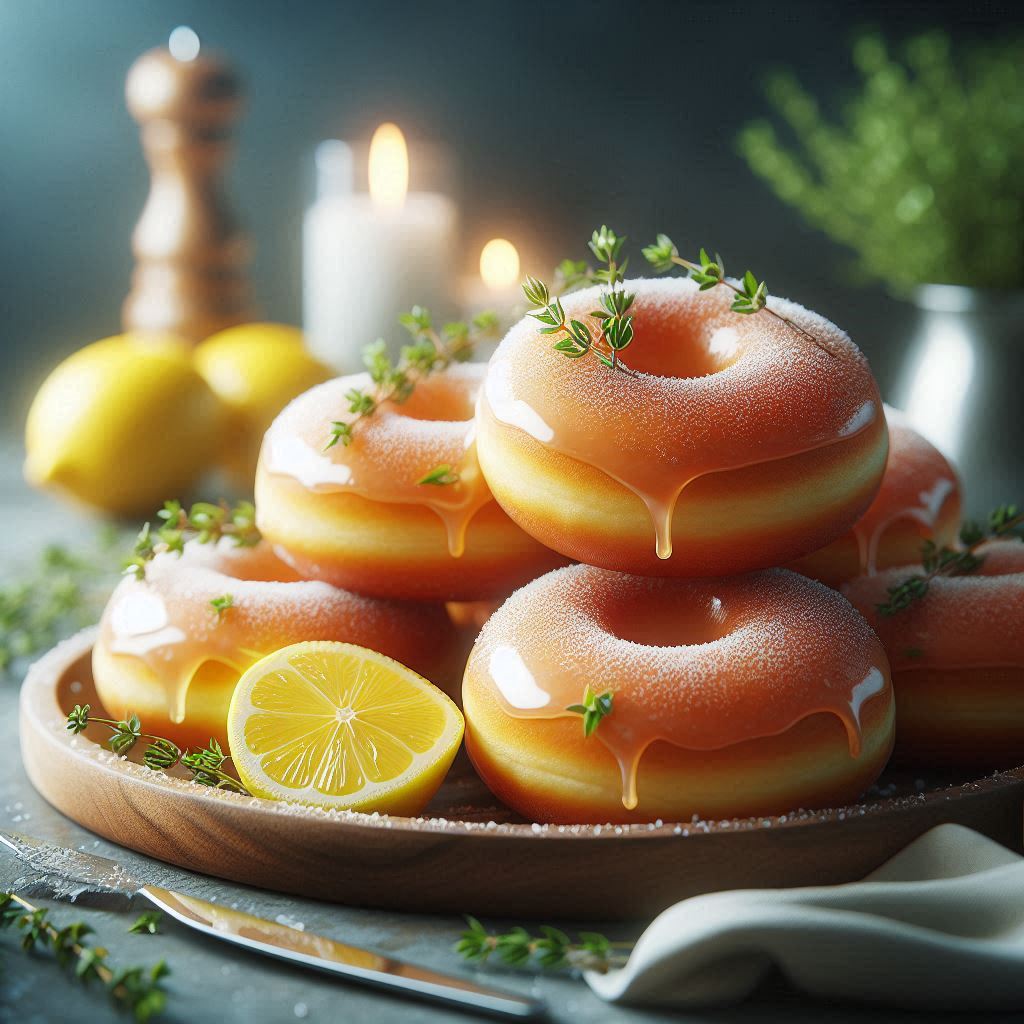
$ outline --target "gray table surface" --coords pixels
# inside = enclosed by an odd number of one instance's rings
[[[19,762],[17,730],[17,680],[0,678],[0,826],[121,860],[135,873],[161,885],[231,905],[248,912],[436,968],[545,999],[555,1021],[650,1022],[677,1020],[723,1024],[794,1022],[938,1021],[941,1016],[825,1004],[796,995],[777,979],[742,1006],[682,1015],[611,1006],[596,998],[580,979],[464,966],[451,948],[461,929],[460,919],[348,908],[253,889],[184,871],[127,851],[93,836],[48,806],[32,789]],[[125,933],[137,910],[94,896],[68,907],[41,897],[40,904],[54,906],[55,921],[87,920],[117,964],[150,963],[163,957],[171,967],[167,1021],[234,1024],[288,1021],[433,1021],[469,1019],[466,1015],[384,995],[240,953],[165,920],[158,936],[138,936]],[[34,1022],[123,1020],[99,991],[87,991],[67,978],[46,955],[26,956],[17,949],[12,935],[0,935],[0,1021]],[[84,516],[25,488],[20,479],[18,445],[0,441],[0,570],[6,579],[31,561],[44,543],[89,534],[92,528]],[[0,890],[10,888],[23,874],[14,858],[0,854]],[[609,925],[604,930],[616,938],[633,939],[643,927]],[[979,1016],[949,1015],[949,1021],[979,1020]],[[1018,1015],[989,1020],[1021,1020]]]

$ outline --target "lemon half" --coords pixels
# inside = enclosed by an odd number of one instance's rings
[[[329,808],[407,815],[419,813],[439,788],[461,743],[465,721],[455,704],[439,689],[399,663],[377,652],[342,642],[316,641],[288,646],[260,660],[243,674],[232,697],[228,718],[228,736],[232,759],[241,780],[253,795]]]

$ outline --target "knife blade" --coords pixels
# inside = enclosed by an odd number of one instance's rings
[[[187,927],[249,951],[397,993],[491,1015],[522,1020],[543,1019],[547,1009],[542,1001],[487,987],[294,928],[175,891],[152,885],[134,877],[115,860],[66,848],[20,834],[0,831],[0,842],[36,873],[82,884],[91,889],[141,897]]]

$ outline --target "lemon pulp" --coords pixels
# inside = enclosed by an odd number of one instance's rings
[[[229,746],[240,778],[254,795],[296,801],[322,807],[410,814],[421,810],[437,790],[461,742],[464,721],[453,701],[426,680],[384,655],[348,644],[327,641],[300,643],[283,649],[257,662],[242,676],[233,697],[228,719]]]

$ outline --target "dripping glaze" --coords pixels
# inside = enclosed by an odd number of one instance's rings
[[[345,394],[350,388],[369,389],[373,385],[368,374],[358,374],[326,382],[294,400],[275,421],[265,439],[261,458],[267,473],[290,479],[298,486],[315,493],[351,493],[373,501],[426,506],[441,520],[446,532],[449,553],[456,558],[464,553],[466,531],[474,515],[492,499],[477,460],[474,407],[484,374],[483,364],[458,364],[420,381],[404,404],[385,403],[361,423],[352,444],[324,449],[332,424],[348,406]],[[440,465],[450,465],[459,478],[455,483],[439,486],[419,483],[424,476]]]
[[[634,309],[635,336],[627,357],[633,375],[616,374],[593,360],[569,360],[554,352],[531,320],[522,321],[511,330],[490,363],[480,405],[501,424],[521,430],[543,445],[600,470],[637,495],[645,505],[653,526],[658,557],[666,560],[672,553],[672,522],[677,502],[687,487],[701,476],[797,456],[847,441],[878,425],[882,403],[864,358],[844,333],[821,317],[784,300],[772,300],[774,306],[819,338],[821,346],[773,319],[731,313],[726,297],[698,290],[691,280],[626,281],[626,289],[637,293]],[[565,298],[566,315],[586,321],[598,294],[591,288]]]
[[[669,581],[621,575],[579,565],[550,575],[545,602],[560,609],[559,626],[529,627],[519,616],[515,603],[542,581],[524,587],[497,615],[500,637],[489,623],[481,637],[483,661],[501,707],[509,717],[531,719],[579,718],[566,708],[580,701],[585,684],[596,692],[612,691],[613,708],[586,742],[601,742],[615,758],[621,775],[623,806],[633,810],[638,804],[637,775],[644,752],[657,740],[690,750],[714,750],[786,732],[803,719],[819,713],[833,713],[844,725],[851,759],[861,756],[865,705],[888,688],[888,664],[876,637],[839,595],[785,570],[772,570],[734,579]]]

